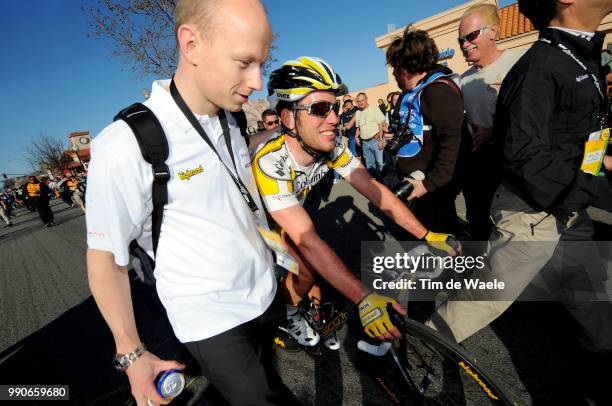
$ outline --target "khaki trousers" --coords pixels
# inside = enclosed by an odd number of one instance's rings
[[[461,342],[489,324],[503,313],[514,302],[541,271],[545,269],[535,282],[539,287],[564,304],[582,328],[583,336],[582,344],[586,349],[612,351],[612,307],[605,290],[607,271],[601,260],[597,247],[592,240],[593,228],[591,220],[584,211],[575,213],[564,226],[553,215],[535,210],[514,193],[500,184],[494,195],[491,208],[491,214],[495,227],[488,244],[489,271],[478,273],[478,278],[485,281],[502,280],[506,284],[503,291],[495,290],[481,291],[459,290],[452,298],[437,309],[437,313],[448,325],[457,341]],[[426,324],[434,328],[434,323],[429,319]]]

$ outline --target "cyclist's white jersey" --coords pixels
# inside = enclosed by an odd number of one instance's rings
[[[320,159],[308,167],[302,166],[297,163],[291,153],[286,142],[286,135],[280,134],[269,139],[258,147],[252,159],[252,167],[256,183],[264,203],[268,211],[272,212],[303,203],[308,193],[324,176],[330,169],[334,169],[340,176],[345,177],[359,167],[359,162],[343,144],[341,138],[337,139],[335,148],[329,155]]]

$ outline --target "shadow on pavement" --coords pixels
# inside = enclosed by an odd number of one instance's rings
[[[356,206],[352,196],[343,195],[319,209],[320,197],[316,196],[306,207],[316,227],[318,234],[327,242],[350,269],[357,273],[362,267],[360,254],[362,241],[385,241],[389,233],[385,227],[377,224],[365,213]],[[337,352],[326,351],[325,361],[315,363],[316,395],[315,404],[338,406],[343,404],[343,376],[340,357]],[[366,373],[358,366],[360,357],[356,347],[358,338],[361,332],[361,325],[355,313],[343,327],[348,330],[342,346],[357,374],[362,389],[360,405],[378,405],[385,396]],[[333,300],[339,303],[345,303],[346,299],[340,298],[338,293],[325,283],[321,282],[324,295],[323,301]]]
[[[4,384],[23,384],[70,385],[70,399],[72,404],[126,405],[132,403],[127,377],[124,373],[117,372],[113,367],[112,360],[115,351],[113,338],[92,297],[67,311],[51,323],[0,353],[0,381]],[[150,350],[163,359],[175,359],[187,364],[189,369],[198,372],[186,350],[175,338],[163,308],[154,289],[135,281],[132,285],[132,294],[140,337]],[[186,404],[193,395],[188,388],[173,404]]]
[[[515,367],[532,398],[532,405],[568,404],[577,405],[586,405],[585,396],[595,397],[602,396],[602,390],[610,390],[601,384],[601,375],[610,376],[612,369],[609,364],[610,357],[602,358],[583,352],[580,345],[581,327],[560,302],[517,302],[512,305],[509,310],[492,324],[492,328],[508,349]],[[595,241],[610,241],[612,236],[612,225],[593,220]],[[603,394],[609,399],[610,394]]]
[[[13,225],[12,227],[4,226],[0,228],[0,242],[13,239],[37,230],[41,230],[45,228],[45,226],[40,219],[37,212],[30,212],[25,209],[21,209],[16,212],[16,216],[11,218]],[[55,226],[85,215],[81,210],[76,211],[62,202],[55,201],[50,204],[54,215],[55,221],[54,220]],[[24,219],[22,218],[26,215],[28,218]],[[64,206],[60,208],[56,206]]]

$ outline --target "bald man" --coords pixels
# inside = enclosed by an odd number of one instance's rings
[[[284,316],[284,306],[276,298],[276,282],[271,254],[258,234],[258,227],[268,227],[250,167],[248,150],[232,112],[238,112],[253,92],[262,88],[261,69],[267,58],[272,39],[272,33],[263,4],[256,0],[178,0],[175,11],[175,25],[179,62],[173,80],[154,81],[150,98],[145,103],[162,124],[171,154],[166,161],[171,176],[167,183],[169,202],[165,207],[157,251],[153,253],[151,231],[151,167],[143,160],[135,138],[127,124],[120,120],[106,127],[93,143],[87,193],[88,273],[92,294],[114,337],[116,346],[115,367],[127,373],[137,405],[169,403],[155,392],[154,379],[161,371],[185,367],[175,361],[163,361],[147,350],[138,335],[131,298],[127,266],[129,261],[128,246],[133,239],[155,260],[156,289],[177,338],[186,345],[208,379],[231,405],[285,405],[298,403],[281,383],[266,355],[266,336],[270,322]],[[249,193],[256,208],[245,204],[244,193]],[[238,177],[244,188],[238,188],[229,171]],[[211,146],[204,141],[205,135],[210,139]]]

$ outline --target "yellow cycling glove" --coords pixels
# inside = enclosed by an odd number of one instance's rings
[[[394,299],[376,294],[377,293],[370,293],[363,299],[358,304],[360,319],[366,333],[373,338],[378,337],[387,332],[393,327],[387,311],[387,304],[390,303],[394,304],[397,303]]]
[[[461,247],[458,241],[457,242],[452,234],[441,233],[437,233],[430,231],[428,231],[424,238],[428,243],[432,247],[437,250],[442,251],[448,255],[456,255],[460,253]]]

